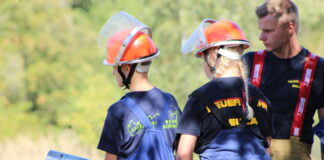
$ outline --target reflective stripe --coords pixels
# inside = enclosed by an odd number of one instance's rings
[[[294,131],[293,136],[298,136],[300,129],[301,128],[294,128]]]
[[[312,85],[315,70],[317,62],[319,58],[319,57],[311,53],[308,53],[304,66],[304,69],[302,77],[301,85],[299,91],[298,101],[295,110],[293,122],[292,121],[291,134],[293,136],[300,136],[302,131],[303,123],[308,103]]]
[[[310,81],[312,70],[313,69],[308,69],[306,70],[305,79],[305,84],[308,85]]]
[[[253,64],[252,66],[251,83],[257,87],[259,88],[262,74],[263,67],[265,55],[266,55],[266,51],[258,51],[254,56]]]
[[[258,78],[259,73],[261,65],[260,64],[256,64],[254,68],[253,76],[253,80],[256,81]]]
[[[306,99],[303,97],[301,97],[300,100],[299,106],[297,114],[302,115],[304,108]]]

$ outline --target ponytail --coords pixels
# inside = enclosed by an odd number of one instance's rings
[[[241,78],[243,79],[245,95],[245,105],[247,110],[245,112],[245,117],[247,120],[251,120],[252,119],[254,115],[254,111],[252,107],[249,104],[249,99],[248,80],[246,72],[246,68],[245,65],[244,60],[240,60],[238,64],[239,64],[239,69]]]

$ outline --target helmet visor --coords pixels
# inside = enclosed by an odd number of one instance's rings
[[[111,16],[106,22],[101,29],[99,33],[98,40],[98,44],[101,51],[102,52],[106,55],[107,53],[107,43],[108,39],[116,33],[121,32],[127,30],[132,30],[132,31],[128,37],[126,37],[124,42],[120,49],[120,54],[118,54],[116,63],[120,63],[118,62],[123,53],[122,53],[124,49],[125,49],[132,38],[136,33],[140,31],[143,32],[151,37],[151,30],[144,24],[124,11],[121,11]]]
[[[200,24],[190,36],[182,45],[181,51],[184,55],[185,54],[198,50],[202,50],[200,49],[205,48],[209,45],[208,44],[205,37],[204,32],[204,31],[207,27],[215,22],[216,22],[216,20],[210,19],[204,19]]]

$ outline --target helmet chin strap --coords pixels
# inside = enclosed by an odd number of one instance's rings
[[[136,62],[135,64],[131,64],[131,68],[127,77],[125,75],[122,71],[122,66],[118,66],[118,71],[121,76],[123,81],[121,82],[125,85],[125,89],[129,89],[129,86],[131,82],[131,79],[135,71],[137,64]]]
[[[213,66],[209,64],[207,56],[207,54],[205,54],[203,55],[204,59],[210,70],[210,72],[214,73],[216,70],[217,61],[219,58],[220,56],[221,58],[221,55],[217,53],[216,52],[217,58],[214,65]]]

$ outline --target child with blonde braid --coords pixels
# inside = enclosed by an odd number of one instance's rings
[[[207,160],[239,160],[267,160],[271,159],[267,151],[272,134],[271,115],[270,103],[257,88],[250,85],[247,77],[244,63],[241,58],[244,49],[248,48],[249,44],[239,26],[230,21],[217,21],[210,19],[205,19],[182,47],[182,52],[187,53],[197,49],[196,56],[203,59],[203,69],[210,81],[205,84],[193,92],[189,97],[182,115],[178,128],[177,133],[181,134],[177,152],[177,159],[182,160],[192,159],[193,152],[199,154],[200,159]]]

